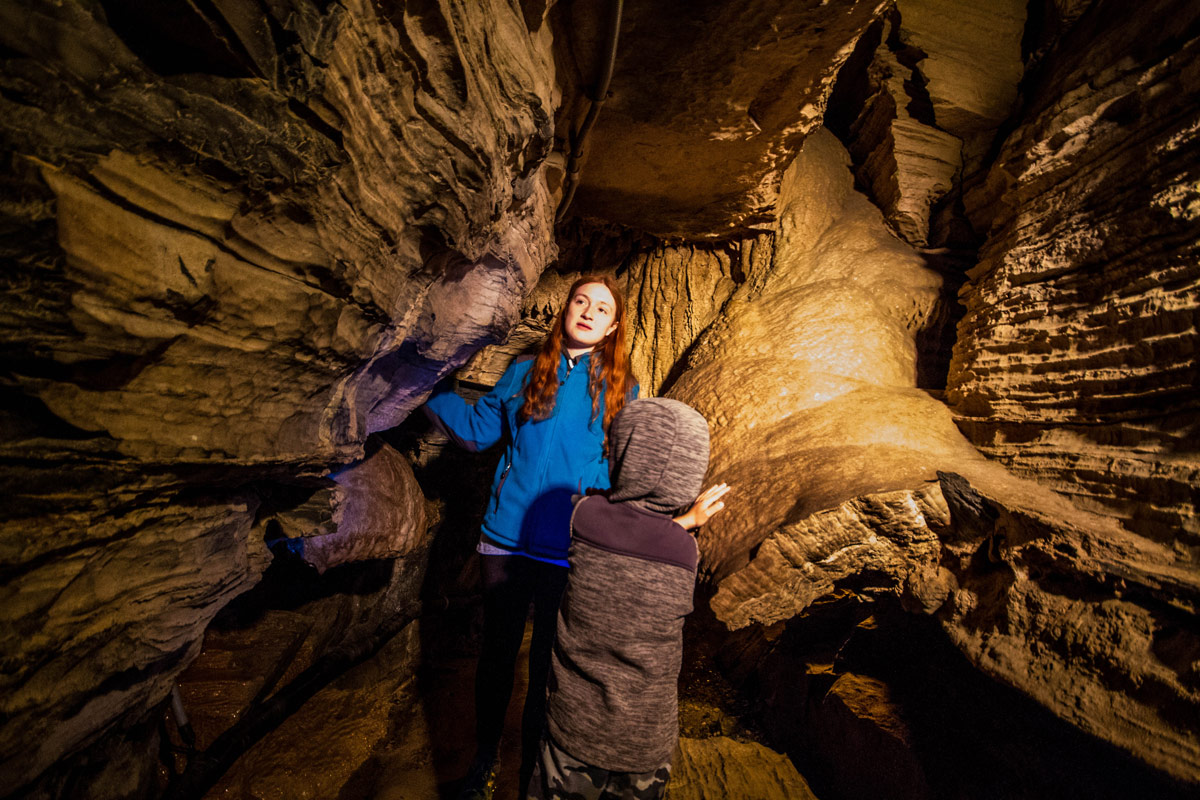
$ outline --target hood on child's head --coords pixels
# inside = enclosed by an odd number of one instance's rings
[[[648,398],[630,401],[614,418],[608,433],[612,490],[609,497],[612,502],[625,502],[656,513],[674,514],[692,504],[701,490],[709,459],[709,436],[707,422],[700,413],[682,402],[665,398]]]

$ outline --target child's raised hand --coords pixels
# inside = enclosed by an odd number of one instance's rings
[[[727,483],[721,483],[708,488],[702,492],[690,508],[681,516],[674,518],[674,521],[689,530],[701,527],[726,506],[721,499],[731,490]]]

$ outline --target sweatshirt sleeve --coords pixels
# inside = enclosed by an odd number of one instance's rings
[[[491,391],[479,399],[472,405],[450,389],[443,387],[434,391],[424,408],[431,421],[458,445],[472,452],[484,450],[496,443],[504,434],[504,403],[514,392],[513,385],[516,380],[514,364],[509,367]]]

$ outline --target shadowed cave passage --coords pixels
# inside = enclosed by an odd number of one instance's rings
[[[0,472],[7,501],[0,515],[0,796],[18,798],[451,797],[470,753],[470,680],[479,645],[478,526],[499,452],[459,453],[428,428],[418,409],[440,380],[475,398],[544,337],[575,277],[610,274],[628,298],[629,349],[643,394],[675,397],[703,413],[713,438],[708,481],[732,484],[727,511],[700,532],[701,575],[687,626],[674,797],[963,798],[1192,797],[1200,787],[1200,554],[1196,312],[1200,304],[1200,7],[1186,0],[1045,2],[679,2],[297,0],[146,3],[0,0],[0,337]],[[511,795],[514,745],[510,731],[497,798]]]

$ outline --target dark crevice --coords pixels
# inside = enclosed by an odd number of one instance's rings
[[[200,7],[206,7],[221,20],[209,3],[204,0],[99,0],[112,29],[146,65],[160,75],[167,76],[196,73],[228,78],[259,77],[240,46],[231,50],[229,40],[219,35],[212,20],[200,13]]]

